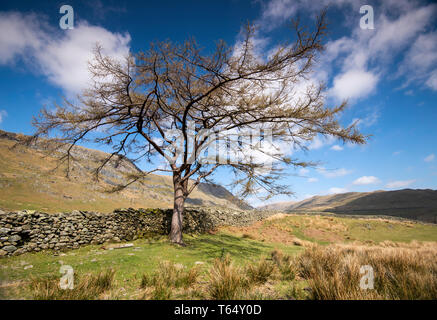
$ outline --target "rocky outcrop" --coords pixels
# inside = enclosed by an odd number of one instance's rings
[[[49,249],[57,251],[65,249],[74,249],[86,244],[100,244],[108,242],[130,241],[155,234],[169,234],[172,209],[118,209],[111,213],[102,213],[82,211],[74,211],[67,213],[50,214],[28,210],[15,212],[6,212],[0,211],[0,256],[18,255],[27,252],[35,252]],[[240,226],[247,225],[271,215],[273,213],[258,211],[240,211],[222,208],[189,207],[185,209],[185,214],[183,224],[183,231],[190,234],[207,232],[220,226],[229,225]]]

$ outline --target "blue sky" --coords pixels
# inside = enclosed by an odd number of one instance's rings
[[[327,103],[334,105],[347,98],[350,106],[340,119],[345,125],[358,120],[361,132],[373,135],[366,146],[343,145],[335,140],[318,138],[310,144],[307,152],[294,152],[293,157],[321,162],[318,167],[306,170],[287,169],[282,179],[296,193],[295,198],[277,196],[270,201],[300,200],[312,195],[354,191],[391,190],[406,188],[437,189],[437,25],[437,5],[424,1],[391,0],[387,1],[332,0],[210,1],[25,1],[1,1],[0,8],[0,129],[15,132],[32,133],[31,120],[43,105],[49,105],[63,95],[71,97],[85,87],[88,78],[86,62],[96,41],[100,42],[110,55],[121,56],[130,51],[146,50],[151,41],[170,39],[177,42],[193,36],[207,51],[221,38],[231,45],[236,43],[242,24],[252,20],[258,27],[257,37],[261,44],[260,50],[268,50],[278,41],[292,36],[288,27],[289,19],[299,16],[304,23],[311,23],[319,10],[328,4],[329,35],[326,41],[326,50],[320,58],[312,78],[327,83]],[[75,21],[74,30],[62,30],[59,26],[59,9],[64,3],[74,7]],[[374,12],[374,29],[364,30],[360,28],[360,6],[370,4]],[[229,183],[222,171],[214,177],[222,184]],[[252,204],[262,204],[254,198]]]

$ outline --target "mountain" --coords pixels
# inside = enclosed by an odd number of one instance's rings
[[[122,191],[115,193],[107,192],[114,186],[125,181],[127,175],[137,173],[141,170],[125,157],[115,158],[108,163],[101,172],[99,181],[95,181],[92,171],[109,155],[101,151],[75,146],[71,152],[75,160],[72,164],[69,179],[65,175],[66,164],[59,165],[59,154],[53,154],[47,155],[47,147],[52,143],[57,143],[50,140],[41,140],[29,146],[16,143],[25,135],[0,131],[0,208],[10,210],[33,209],[47,212],[81,210],[108,212],[121,207],[154,207],[171,208],[173,204],[173,191],[172,178],[168,176],[151,174],[146,177],[143,184],[134,183]],[[210,206],[222,206],[238,209],[253,209],[249,205],[232,195],[228,190],[219,185],[202,183],[195,189],[187,200],[187,204]]]
[[[423,189],[403,189],[405,190],[387,191],[361,192],[353,192],[322,196],[317,196],[297,202],[273,204],[259,208],[265,210],[278,210],[288,212],[292,211],[297,212],[322,211],[342,214],[365,215],[382,215],[397,216],[405,218],[437,223],[437,190]]]

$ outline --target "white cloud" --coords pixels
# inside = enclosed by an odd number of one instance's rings
[[[407,85],[414,80],[424,82],[430,88],[437,91],[437,31],[420,35],[415,41],[405,56],[400,70],[398,75],[408,75]]]
[[[434,161],[435,157],[435,155],[433,154],[431,154],[427,156],[424,160],[426,162],[430,162]]]
[[[309,178],[307,181],[310,183],[318,182],[318,179],[316,178]]]
[[[403,188],[404,188],[414,183],[417,180],[405,180],[403,181],[394,181],[387,183],[386,188],[394,189]]]
[[[373,176],[363,176],[357,179],[352,183],[355,185],[364,185],[375,184],[380,183],[380,181],[377,177]]]
[[[329,149],[336,151],[342,151],[344,148],[343,147],[338,145],[335,145],[333,146]]]
[[[370,94],[375,88],[381,77],[387,75],[394,76],[389,68],[394,67],[400,70],[397,74],[405,76],[407,82],[418,79],[417,74],[423,74],[419,67],[415,69],[414,63],[428,66],[435,61],[435,44],[427,43],[432,41],[433,33],[425,35],[427,28],[435,19],[437,8],[435,4],[424,5],[416,2],[405,2],[401,5],[393,1],[385,1],[376,9],[375,20],[375,29],[368,32],[361,30],[357,23],[350,36],[346,36],[327,43],[327,55],[322,57],[324,65],[339,64],[341,71],[334,79],[330,94],[338,99],[353,98],[359,98]],[[432,78],[426,71],[427,85],[432,88],[437,88],[437,74],[435,84]],[[405,55],[400,64],[396,66],[395,59],[410,49],[410,53]]]
[[[432,89],[437,91],[437,72],[436,59],[437,59],[435,22],[437,13],[437,5],[424,2],[406,0],[384,1],[373,4],[375,15],[375,30],[361,30],[358,21],[359,8],[362,4],[353,0],[315,0],[310,2],[301,0],[271,0],[261,4],[263,12],[257,23],[261,31],[269,31],[283,24],[290,18],[295,18],[302,12],[309,13],[313,16],[326,6],[340,8],[344,13],[343,24],[351,30],[350,34],[338,39],[332,40],[326,43],[326,50],[320,58],[320,65],[317,69],[317,74],[323,74],[323,80],[329,84],[329,77],[333,78],[332,87],[328,90],[331,96],[338,99],[359,99],[372,93],[376,88],[379,81],[384,77],[394,77],[402,75],[407,85],[413,81],[417,81]],[[337,65],[340,70],[338,74],[331,74]],[[356,11],[357,15],[349,14]]]
[[[81,24],[72,30],[69,30],[63,38],[57,41],[53,41],[45,47],[45,52],[37,53],[37,58],[50,81],[70,92],[79,92],[88,86],[90,79],[90,75],[88,69],[88,61],[92,60],[93,56],[92,51],[97,42],[103,47],[104,53],[112,57],[120,60],[128,54],[130,38],[128,34],[122,35],[117,33],[113,33],[103,28],[85,24]]]
[[[12,12],[8,13],[0,12],[0,64],[12,63],[18,55],[26,54],[24,53],[41,49],[42,44],[50,39],[48,37],[47,26],[43,23],[44,19],[34,14],[23,15],[23,14],[16,12]]]
[[[352,98],[353,99],[364,97],[370,94],[375,88],[378,82],[378,76],[370,72],[362,70],[349,70],[346,72],[335,77],[334,81],[334,85],[330,93],[338,99],[341,100]]]
[[[328,193],[331,194],[335,194],[344,193],[348,192],[348,189],[344,188],[333,187],[329,189]]]
[[[85,22],[80,23],[71,30],[52,29],[45,23],[43,17],[33,14],[25,15],[13,12],[11,13],[0,13],[0,64],[8,64],[21,58],[30,65],[37,72],[44,74],[51,82],[70,94],[78,93],[89,85],[90,79],[88,68],[88,62],[93,58],[92,51],[97,42],[101,45],[104,53],[114,58],[120,59],[129,53],[130,34],[111,33],[104,28],[90,25]]]
[[[0,124],[2,123],[4,119],[7,115],[7,112],[4,110],[0,110]]]
[[[321,174],[327,178],[332,178],[344,176],[349,174],[353,172],[344,168],[337,169],[333,170],[329,170],[325,168],[318,168],[317,171]]]
[[[392,155],[394,156],[398,156],[397,155],[401,154],[402,151],[396,151],[395,152],[394,151]]]

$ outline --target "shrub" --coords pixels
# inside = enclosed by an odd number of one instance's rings
[[[236,299],[242,296],[248,285],[248,282],[240,268],[234,266],[231,261],[229,255],[226,255],[223,259],[217,258],[215,261],[213,266],[210,271],[210,279],[208,289],[208,293],[211,299],[224,300],[229,300]]]
[[[254,264],[249,264],[246,270],[246,272],[248,279],[251,283],[258,284],[262,284],[266,282],[273,272],[274,270],[274,265],[270,262],[264,259],[259,262]]]
[[[281,251],[277,250],[274,250],[271,254],[271,258],[273,262],[274,262],[278,269],[282,280],[294,280],[296,276],[297,270],[296,263],[294,259],[290,256],[288,255],[284,255]]]
[[[154,288],[151,294],[151,299],[156,300],[167,300],[171,299],[172,291],[171,287],[166,286],[165,283],[158,283]]]

